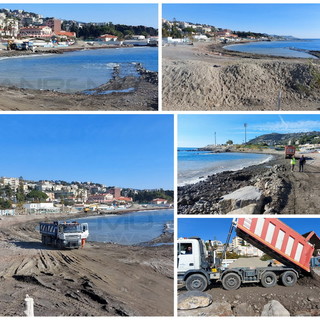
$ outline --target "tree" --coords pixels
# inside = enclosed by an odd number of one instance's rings
[[[24,191],[23,184],[21,181],[20,183],[16,193],[16,198],[19,203],[25,201],[25,196]]]
[[[233,141],[231,140],[229,140],[225,143],[228,145],[232,145],[233,143]]]
[[[0,208],[1,210],[10,209],[12,208],[12,202],[9,200],[0,199]]]
[[[48,195],[47,194],[37,190],[33,190],[27,194],[26,197],[29,200],[37,201],[38,202],[45,201],[48,197]]]

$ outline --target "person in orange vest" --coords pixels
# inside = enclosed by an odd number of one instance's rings
[[[294,156],[292,156],[291,161],[291,170],[293,173],[294,169],[296,163],[296,160]]]

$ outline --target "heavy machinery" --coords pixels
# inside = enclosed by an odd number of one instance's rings
[[[251,268],[246,267],[230,268],[225,268],[221,267],[221,259],[217,259],[214,252],[210,255],[207,251],[204,242],[199,238],[187,238],[178,240],[178,282],[185,284],[188,291],[204,291],[212,281],[217,281],[222,283],[223,288],[227,290],[238,289],[242,284],[249,283],[260,283],[265,287],[272,287],[276,285],[279,278],[284,286],[294,286],[300,276],[304,274],[310,274],[310,263],[314,250],[314,246],[308,241],[314,235],[314,231],[306,238],[296,232],[278,219],[272,218],[241,218],[233,220],[230,229],[227,242],[224,249],[225,252],[233,230],[235,227],[237,235],[273,258],[282,263],[283,266],[279,266],[275,267],[271,266]]]
[[[85,241],[89,235],[88,224],[86,223],[79,223],[75,221],[71,222],[61,221],[55,221],[52,223],[41,222],[39,228],[42,238],[42,243],[45,245],[50,245],[55,246],[61,249],[66,249],[79,248],[84,245]]]
[[[289,145],[287,146],[285,146],[285,159],[289,158],[290,160],[295,154],[296,149],[295,146]]]

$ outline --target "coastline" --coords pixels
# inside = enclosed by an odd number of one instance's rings
[[[178,187],[178,214],[319,214],[320,202],[313,191],[319,186],[318,175],[320,167],[320,154],[307,154],[307,164],[303,173],[298,172],[297,167],[294,172],[290,172],[290,160],[284,158],[282,153],[278,154],[273,154],[274,158],[266,163],[247,167],[237,171],[228,171],[208,176],[206,180],[194,184]],[[246,187],[251,187],[250,192],[256,191],[260,196],[250,202],[240,200],[243,195],[239,195],[238,200],[226,200],[232,193],[234,196],[236,191],[245,193]]]
[[[258,150],[257,151],[251,150],[245,150],[239,149],[239,151],[237,150],[233,150],[230,148],[220,149],[215,147],[211,148],[210,148],[204,147],[206,148],[197,148],[198,151],[208,151],[208,152],[213,154],[220,153],[240,153],[259,154],[263,154],[268,155],[270,156],[263,160],[257,160],[255,164],[247,164],[249,165],[244,164],[240,167],[235,168],[221,168],[220,170],[213,172],[210,173],[206,172],[206,176],[202,176],[193,179],[194,182],[183,183],[183,184],[178,182],[178,187],[183,187],[188,185],[192,185],[196,183],[201,181],[205,181],[209,176],[219,174],[227,171],[230,172],[236,172],[248,167],[256,165],[259,165],[267,163],[272,160],[277,153],[262,152]]]
[[[129,76],[125,77],[119,77],[115,71],[112,79],[96,88],[87,90],[87,94],[83,92],[69,93],[64,93],[52,90],[25,89],[12,86],[8,87],[0,86],[0,110],[7,111],[64,111],[66,110],[79,111],[83,110],[88,111],[96,110],[117,111],[158,111],[158,73],[144,69],[141,64],[137,64],[138,77]],[[39,51],[38,55],[49,54],[55,54],[72,51],[100,49],[107,49],[104,47],[78,47],[74,48],[59,48],[59,50],[49,50]],[[32,53],[13,51],[12,58],[35,55]]]
[[[0,279],[3,288],[0,298],[1,316],[23,316],[23,310],[22,303],[26,293],[35,299],[35,316],[42,316],[144,316],[168,316],[173,315],[173,252],[172,245],[161,245],[154,248],[147,244],[133,246],[95,242],[87,242],[83,249],[75,250],[59,250],[55,248],[42,246],[39,234],[34,228],[36,223],[43,220],[44,216],[49,220],[66,217],[65,213],[61,213],[54,218],[50,215],[3,217],[0,221],[0,255],[2,262],[0,269]],[[142,300],[153,302],[149,304],[138,303]],[[157,239],[163,244],[164,234]],[[71,217],[75,218],[80,215],[76,213]],[[10,296],[10,304],[5,303]],[[134,279],[129,275],[135,274]],[[118,214],[129,213],[123,211]]]
[[[231,111],[240,110],[251,111],[258,110],[262,111],[277,110],[318,110],[320,103],[320,96],[316,76],[320,71],[319,59],[312,59],[294,58],[242,53],[222,49],[225,44],[217,43],[197,43],[192,45],[169,46],[163,48],[163,110],[180,111],[213,111],[218,110]]]

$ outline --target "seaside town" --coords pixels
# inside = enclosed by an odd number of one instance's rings
[[[22,178],[0,177],[0,215],[15,215],[39,213],[79,212],[94,213],[94,214],[101,213],[114,212],[118,210],[132,210],[156,208],[171,208],[173,203],[173,191],[159,189],[155,190],[150,190],[122,189],[118,187],[107,187],[106,185],[90,182],[73,182],[69,183],[64,181],[45,181],[47,180],[35,181],[25,180]]]
[[[225,43],[231,43],[245,41],[266,41],[283,40],[292,39],[292,37],[288,36],[269,35],[265,33],[260,33],[240,31],[234,31],[205,24],[200,24],[182,21],[170,21],[162,18],[162,45],[179,44],[189,44],[195,41],[207,41]]]
[[[30,50],[34,51],[46,48],[61,48],[78,45],[89,46],[158,46],[158,41],[157,30],[151,27],[118,25],[113,25],[112,22],[98,22],[86,23],[70,20],[63,20],[50,17],[44,17],[40,14],[18,10],[0,9],[0,50]],[[80,39],[88,41],[83,42],[79,42]]]

